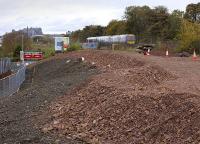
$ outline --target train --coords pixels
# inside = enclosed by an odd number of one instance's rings
[[[107,36],[91,37],[87,38],[87,42],[90,43],[99,43],[103,44],[101,43],[108,44],[127,44],[131,45],[135,44],[136,39],[135,35],[131,34],[125,34],[123,35],[119,35]]]

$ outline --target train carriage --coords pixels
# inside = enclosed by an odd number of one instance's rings
[[[101,43],[106,43],[113,44],[117,43],[122,44],[128,44],[132,45],[130,44],[135,44],[135,35],[131,34],[126,34],[124,35],[118,35],[108,36],[92,37],[87,38],[87,42],[90,43],[94,42]]]

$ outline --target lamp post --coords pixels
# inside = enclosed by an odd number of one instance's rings
[[[24,51],[24,47],[23,49],[24,45],[24,41],[23,43],[24,39],[24,35],[22,33],[22,51]]]
[[[22,33],[21,37],[21,41],[22,51],[20,51],[20,60],[21,58],[23,65],[24,63],[24,35]]]

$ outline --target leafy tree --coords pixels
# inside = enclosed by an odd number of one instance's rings
[[[127,22],[127,29],[129,33],[131,33],[135,34],[137,38],[137,42],[155,42],[158,40],[162,40],[174,38],[177,33],[179,25],[179,21],[178,23],[179,17],[177,16],[171,16],[171,18],[167,8],[163,6],[159,6],[152,9],[147,6],[139,7],[135,6],[131,6],[131,7],[126,8],[125,15],[125,19]],[[174,31],[171,30],[175,29],[174,30]]]
[[[74,42],[78,41],[79,42],[85,42],[88,37],[92,37],[105,35],[105,27],[104,27],[97,25],[92,25],[88,26],[86,26],[86,27],[82,29],[84,30],[79,30],[72,33],[71,38]]]
[[[179,35],[180,42],[180,46],[179,50],[181,51],[185,51],[192,52],[195,48],[198,52],[199,51],[200,45],[198,45],[200,40],[200,24],[190,22],[186,20],[183,20],[181,25],[181,29]]]
[[[167,32],[165,34],[164,38],[168,40],[176,40],[177,38],[178,33],[180,32],[182,19],[183,15],[184,12],[178,10],[174,10],[170,16],[168,18],[166,28],[167,28]]]
[[[79,42],[80,40],[79,39],[81,38],[79,38],[81,31],[82,30],[78,30],[73,32],[72,33],[70,36],[70,41],[73,42]]]
[[[188,5],[186,8],[186,12],[184,17],[188,20],[192,22],[196,22],[200,23],[200,2],[196,4],[192,4],[194,3]]]
[[[152,12],[153,11],[149,8],[151,7],[145,6],[142,7],[138,6],[129,6],[131,7],[127,7],[125,11],[125,15],[124,17],[127,23],[127,32],[130,33],[135,34],[137,38],[138,43],[146,31],[149,26],[149,16]]]
[[[116,20],[112,20],[108,25],[106,29],[106,35],[113,35],[126,34],[127,33],[126,30],[126,22],[121,20],[121,21]]]
[[[159,7],[155,7],[155,9],[153,9],[149,17],[149,24],[150,22],[149,26],[148,31],[151,35],[151,37],[153,40],[154,41],[167,39],[166,38],[168,32],[169,26],[169,16],[170,16],[168,12],[168,9],[162,6],[157,6]]]
[[[31,39],[25,34],[21,32],[19,32],[13,31],[13,32],[5,34],[3,37],[3,42],[2,46],[4,54],[8,56],[13,56],[13,54],[15,50],[16,47],[20,45],[22,48],[22,34],[23,36],[23,42],[24,50],[30,49],[31,45]]]

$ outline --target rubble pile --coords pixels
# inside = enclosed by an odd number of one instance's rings
[[[200,117],[199,108],[197,104],[199,97],[195,95],[183,93],[184,94],[179,94],[162,85],[166,81],[176,79],[176,77],[161,68],[157,66],[148,65],[133,58],[127,57],[120,55],[94,51],[96,52],[82,52],[81,55],[85,57],[87,62],[94,62],[102,71],[99,75],[93,76],[85,83],[75,88],[58,102],[52,104],[50,108],[52,121],[43,127],[43,132],[59,133],[61,137],[71,137],[75,139],[81,139],[89,143],[107,143],[111,144],[134,143],[185,143],[200,142]],[[79,56],[79,53],[75,53],[70,56]]]

